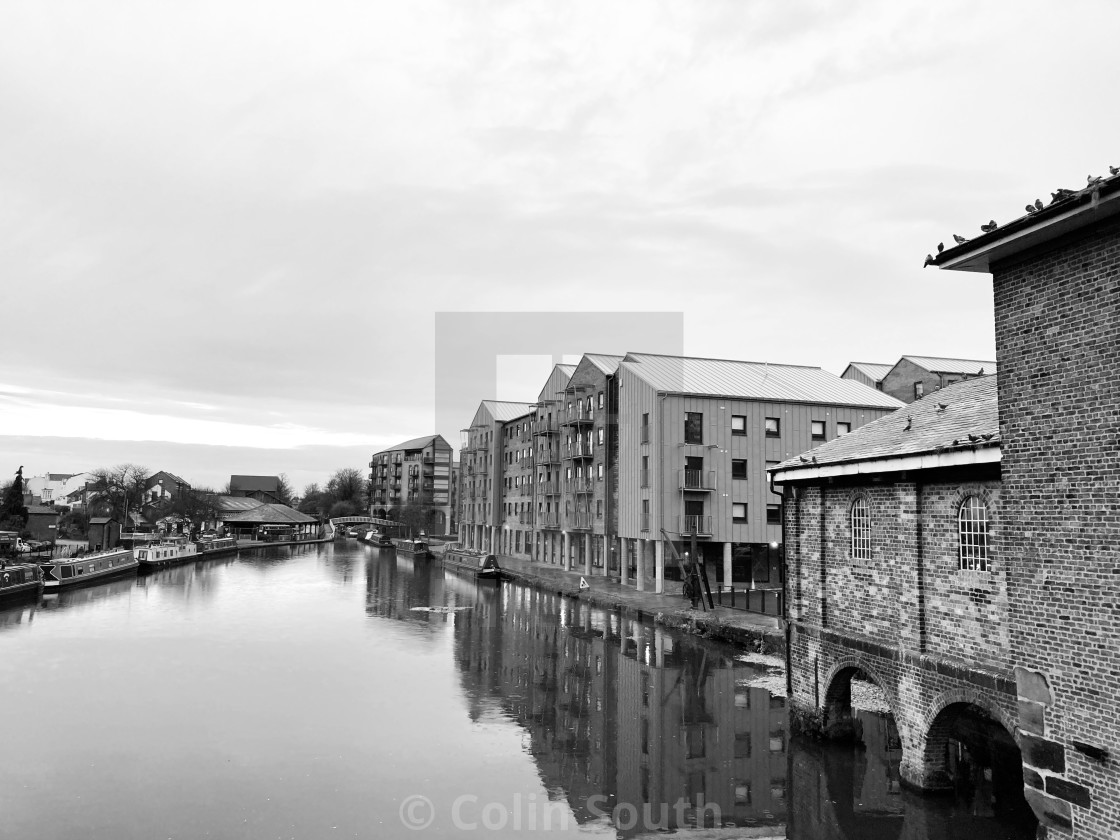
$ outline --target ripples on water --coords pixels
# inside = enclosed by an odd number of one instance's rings
[[[5,712],[0,738],[0,838],[294,838],[590,835],[623,838],[706,825],[727,827],[727,837],[870,838],[1031,837],[1033,832],[1002,823],[986,809],[983,779],[954,799],[929,801],[899,789],[899,752],[886,716],[863,714],[864,747],[825,745],[790,740],[784,699],[769,692],[777,674],[764,663],[743,662],[736,651],[516,584],[481,588],[438,567],[353,544],[273,550],[184,566],[0,609],[0,706]],[[401,820],[425,824],[423,831],[407,832]]]

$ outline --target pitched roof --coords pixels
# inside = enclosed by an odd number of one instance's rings
[[[47,514],[60,515],[59,510],[52,506],[34,505],[28,505],[27,510],[29,514],[37,514],[42,515]]]
[[[529,403],[483,400],[482,403],[494,419],[500,422],[507,422],[534,412],[534,408]]]
[[[437,434],[436,434],[411,439],[373,454],[383,454],[381,453],[403,450],[418,450],[427,447],[431,442],[441,436]]]
[[[600,354],[592,354],[588,353],[583,357],[600,369],[604,373],[609,375],[615,373],[619,365],[625,357],[623,356]]]
[[[223,495],[216,495],[214,498],[215,507],[220,511],[226,512],[250,510],[260,506],[263,503],[255,499],[245,496]]]
[[[233,513],[224,518],[226,522],[236,522],[244,524],[309,524],[317,521],[314,517],[304,514],[285,505],[266,503],[249,510]]]
[[[621,365],[657,390],[672,393],[707,395],[731,398],[895,409],[903,404],[897,399],[853,380],[845,380],[817,367],[629,353]]]
[[[853,368],[876,381],[881,381],[885,376],[894,366],[893,364],[868,363],[864,362],[850,362],[848,367]]]
[[[572,364],[558,364],[554,366],[560,369],[564,373],[566,373],[569,377],[573,374],[577,366],[578,365]]]
[[[177,475],[165,470],[161,470],[149,476],[149,480],[161,474],[168,477],[178,484],[188,487],[192,486],[186,480]]]
[[[1008,223],[945,250],[932,258],[933,248],[926,264],[948,269],[982,272],[989,272],[992,263],[1012,256],[1079,229],[1120,213],[1120,173],[1088,183],[1080,189],[1064,189],[1051,193],[1052,199],[1043,209],[1022,214]]]
[[[273,493],[278,492],[280,480],[278,476],[231,475],[230,490],[237,492],[253,492],[258,490]]]
[[[999,447],[1000,441],[998,420],[997,381],[996,376],[982,376],[949,385],[892,413],[776,466],[775,471],[811,469],[826,465],[895,458],[932,453]]]
[[[929,357],[910,355],[904,355],[902,358],[910,361],[931,372],[951,374],[964,374],[974,376],[978,375],[995,374],[998,370],[994,361],[960,359],[941,357]]]
[[[89,520],[90,525],[101,524],[105,524],[111,522],[120,522],[114,517],[94,517]]]

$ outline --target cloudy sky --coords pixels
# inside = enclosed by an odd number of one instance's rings
[[[1021,215],[1026,202],[1120,163],[1120,110],[1114,106],[1120,7],[1114,0],[960,2],[736,0],[547,2],[470,0],[201,2],[6,0],[0,30],[0,259],[5,314],[0,372],[0,474],[75,471],[129,460],[215,486],[234,473],[287,473],[299,488],[341,466],[363,466],[372,451],[433,429],[435,312],[683,312],[686,353],[697,355],[818,365],[839,374],[850,360],[893,362],[903,353],[994,358],[990,278],[921,269],[923,256],[943,240]],[[548,367],[506,359],[496,393],[534,399]],[[637,350],[604,333],[597,345],[566,352]],[[464,404],[461,418],[438,429],[454,443],[475,408]]]

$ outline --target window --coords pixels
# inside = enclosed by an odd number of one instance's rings
[[[732,506],[733,522],[747,522],[747,503],[733,503]]]
[[[732,459],[732,468],[731,473],[733,479],[747,479],[747,459]]]
[[[598,444],[601,446],[605,443],[605,429],[601,426],[598,430],[598,434],[597,436],[598,440]]]
[[[765,435],[769,437],[780,437],[780,419],[768,417],[764,420]]]
[[[768,504],[766,513],[767,523],[774,524],[781,524],[781,504]]]
[[[825,425],[825,421],[819,421],[815,420],[811,422],[811,437],[815,440],[824,440],[826,436]]]
[[[640,443],[649,443],[649,413],[642,413],[641,430],[641,434]]]
[[[851,432],[851,422],[837,422],[836,426],[837,432],[837,436],[841,436],[847,434]]]
[[[597,405],[600,410],[604,407],[604,392],[598,392],[597,397]]]
[[[597,519],[603,519],[603,500],[597,500],[596,505],[596,509]]]
[[[597,464],[597,478],[599,482],[603,481],[604,473],[604,464]]]
[[[969,496],[962,504],[959,511],[959,562],[961,570],[988,571],[988,525],[985,505],[977,496]]]
[[[914,384],[914,400],[919,399],[923,397],[924,393],[924,383],[920,381],[916,381]]]
[[[731,430],[733,435],[746,435],[746,417],[743,415],[731,415]]]
[[[685,444],[703,444],[703,439],[702,427],[703,421],[703,414],[696,412],[687,412],[685,417],[684,440]]]
[[[871,559],[871,537],[870,510],[867,500],[861,496],[853,502],[850,513],[851,535],[851,555],[853,559]]]
[[[640,478],[641,482],[640,486],[644,488],[649,486],[649,455],[641,455],[641,474]]]

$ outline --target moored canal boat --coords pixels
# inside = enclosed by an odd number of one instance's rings
[[[48,593],[75,586],[135,573],[138,567],[138,562],[131,548],[118,548],[69,558],[54,559],[40,563],[43,579],[44,592]]]
[[[391,541],[398,554],[403,554],[421,558],[427,558],[431,556],[428,543],[418,538],[399,538]]]
[[[472,578],[479,582],[500,582],[503,575],[495,555],[471,549],[455,547],[449,547],[442,553],[442,560],[444,568],[464,576]]]
[[[364,534],[363,541],[372,545],[378,548],[394,548],[393,540],[388,534],[375,530],[370,530]]]
[[[184,539],[149,544],[132,549],[140,567],[145,568],[169,565],[189,561],[197,558],[199,550],[195,543]]]
[[[216,553],[233,551],[237,549],[237,540],[233,537],[221,537],[217,538],[203,539],[197,543],[197,549],[199,554],[211,555]]]
[[[39,594],[42,590],[42,575],[38,566],[31,563],[18,563],[14,564],[4,564],[0,569],[0,601],[13,600],[22,597],[28,597]]]

